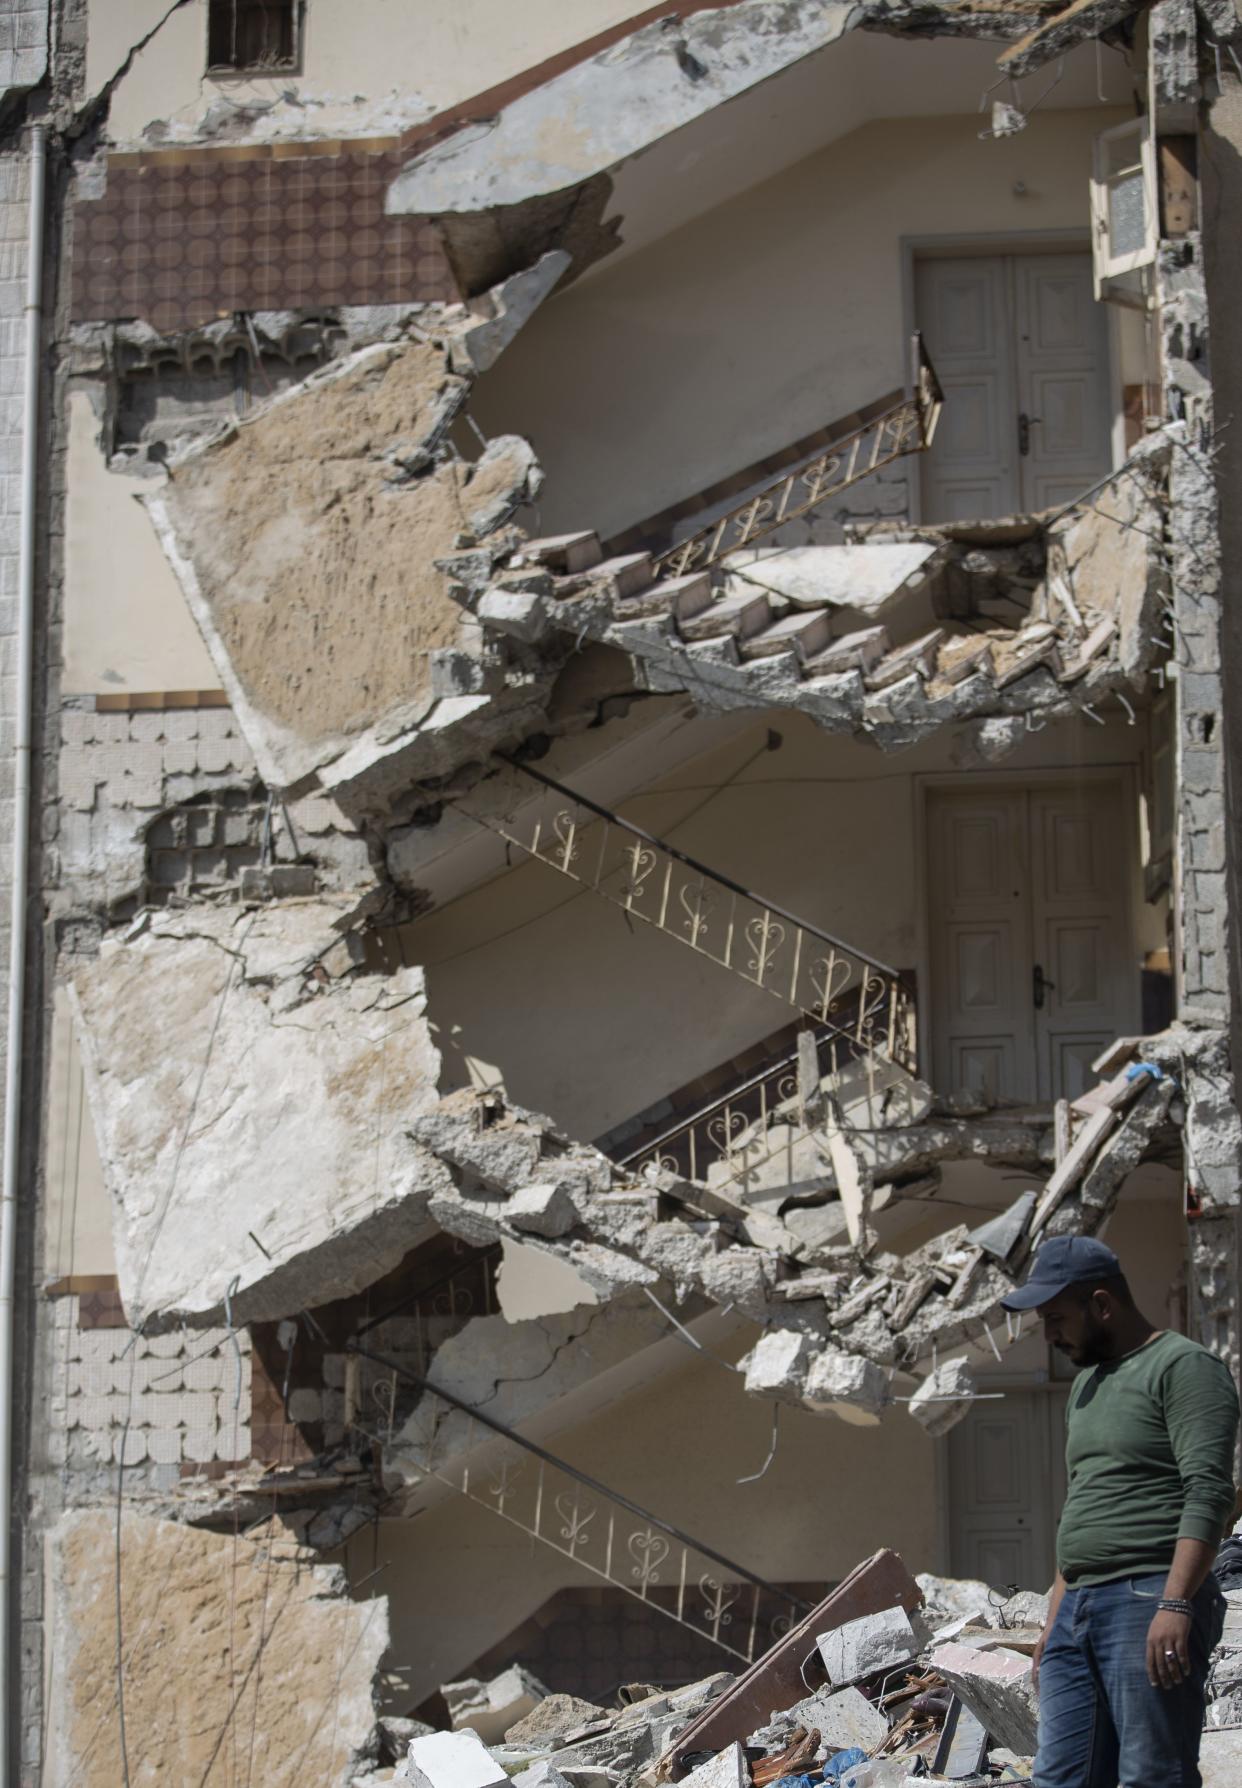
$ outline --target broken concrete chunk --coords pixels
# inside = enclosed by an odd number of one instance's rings
[[[579,1213],[570,1193],[564,1185],[554,1182],[539,1182],[520,1189],[511,1196],[504,1207],[504,1216],[515,1228],[550,1238],[562,1236],[579,1222]]]
[[[839,1689],[825,1688],[795,1705],[786,1716],[797,1724],[818,1729],[829,1754],[856,1746],[870,1753],[888,1736],[889,1724],[883,1713],[855,1686]]]
[[[817,1643],[830,1683],[835,1687],[852,1685],[878,1672],[895,1668],[914,1657],[918,1649],[915,1633],[905,1609],[897,1606],[853,1620],[819,1636]]]
[[[908,1404],[908,1411],[934,1439],[946,1433],[968,1414],[976,1391],[975,1376],[967,1357],[961,1356],[940,1363],[925,1379]]]
[[[560,249],[546,252],[536,262],[469,302],[471,322],[451,339],[451,361],[454,371],[470,376],[489,370],[570,265],[571,256]]]
[[[761,1336],[755,1347],[739,1364],[745,1375],[745,1389],[749,1393],[795,1404],[802,1403],[808,1367],[814,1353],[813,1344],[807,1336],[788,1330],[773,1330]]]
[[[1037,1741],[1038,1704],[1032,1684],[1032,1659],[1002,1647],[984,1652],[952,1641],[931,1653],[931,1664],[997,1742],[1026,1757],[1034,1753]]]
[[[244,911],[216,908],[156,915],[141,935],[107,949],[77,976],[72,989],[91,1109],[109,1191],[121,1294],[131,1322],[221,1321],[227,1292],[235,1322],[270,1320],[359,1290],[399,1264],[424,1221],[430,1196],[452,1188],[448,1171],[406,1134],[411,1116],[436,1105],[439,1057],[426,1022],[421,968],[320,977],[316,964],[336,945],[349,904],[324,900]]]
[[[511,1746],[538,1745],[560,1738],[591,1721],[605,1716],[605,1710],[592,1703],[570,1694],[554,1693],[548,1695],[527,1715],[515,1723],[504,1735],[506,1743]],[[548,1784],[548,1788],[555,1788],[555,1784]],[[524,1777],[514,1779],[521,1782]]]
[[[682,1779],[683,1788],[750,1788],[751,1772],[742,1746],[735,1742],[727,1746],[714,1757],[701,1764]]]
[[[859,1356],[826,1349],[812,1361],[806,1379],[803,1400],[811,1409],[836,1416],[853,1425],[877,1425],[888,1396],[888,1380],[881,1366]]]
[[[507,1788],[509,1777],[475,1732],[468,1730],[436,1733],[411,1740],[406,1768],[408,1780],[418,1788]]]
[[[568,1778],[548,1760],[541,1760],[529,1766],[511,1778],[515,1788],[572,1788]],[[549,1697],[555,1700],[573,1700],[573,1697],[565,1696]]]
[[[508,1728],[532,1714],[549,1693],[541,1683],[520,1665],[513,1665],[488,1682],[473,1678],[442,1685],[441,1689],[454,1730],[471,1729],[486,1743],[498,1743],[506,1738]]]
[[[528,643],[536,641],[546,633],[551,623],[547,599],[538,593],[495,588],[486,592],[479,602],[476,612],[478,618],[484,625]]]

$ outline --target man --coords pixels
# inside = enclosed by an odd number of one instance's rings
[[[1237,1392],[1227,1367],[1205,1349],[1173,1331],[1159,1330],[1138,1311],[1114,1251],[1089,1237],[1060,1237],[1042,1244],[1025,1284],[1003,1301],[1010,1311],[1037,1310],[1047,1340],[1081,1368],[1072,1384],[1067,1411],[1068,1491],[1057,1534],[1057,1572],[1046,1625],[1033,1659],[1040,1700],[1039,1742],[1033,1778],[1037,1788],[1202,1788],[1198,1760],[1209,1659],[1223,1627],[1224,1600],[1210,1570],[1235,1501],[1233,1470],[1239,1415]]]

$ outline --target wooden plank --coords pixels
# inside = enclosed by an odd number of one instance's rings
[[[1108,1075],[1114,1073],[1131,1060],[1137,1052],[1143,1039],[1139,1037],[1120,1037],[1107,1047],[1091,1064],[1092,1071],[1101,1075]]]
[[[1068,1153],[1072,1138],[1072,1131],[1069,1102],[1065,1099],[1058,1099],[1054,1108],[1054,1166],[1060,1166]]]
[[[916,1276],[904,1290],[891,1318],[891,1326],[899,1333],[933,1290],[937,1282],[937,1276],[932,1271],[924,1271]]]
[[[852,1620],[899,1605],[910,1614],[922,1604],[922,1594],[897,1552],[882,1549],[857,1567],[820,1604],[754,1663],[730,1688],[681,1732],[655,1768],[660,1781],[678,1781],[689,1771],[684,1759],[699,1751],[719,1752],[734,1741],[744,1743],[748,1734],[769,1720],[773,1709],[789,1708],[825,1680],[816,1645],[817,1637]],[[810,1660],[807,1681],[802,1674],[803,1661]]]
[[[1139,10],[1138,0],[1074,0],[1074,4],[1047,20],[1008,49],[998,58],[997,65],[1002,74],[1014,79],[1030,74],[1090,38],[1096,38],[1132,13]]]
[[[976,1247],[971,1257],[961,1269],[948,1295],[947,1301],[951,1308],[959,1308],[966,1302],[984,1259],[984,1250]]]
[[[1066,1195],[1081,1179],[1099,1147],[1118,1122],[1118,1113],[1109,1108],[1094,1113],[1086,1122],[1062,1163],[1058,1165],[1048,1182],[1031,1224],[1030,1235],[1032,1241],[1037,1238]]]

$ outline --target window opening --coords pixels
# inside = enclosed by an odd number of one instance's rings
[[[250,72],[287,71],[298,66],[301,0],[209,0],[208,27],[208,71]]]

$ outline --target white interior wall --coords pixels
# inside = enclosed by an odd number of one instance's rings
[[[789,1007],[618,910],[541,863],[525,863],[407,929],[407,948],[428,970],[429,1010],[444,1057],[444,1086],[501,1083],[516,1102],[551,1115],[577,1137],[592,1139],[792,1019]],[[772,716],[621,804],[622,815],[748,887],[898,968],[915,967],[920,957],[918,777],[958,771],[952,731],[908,752],[886,755],[863,743],[829,737],[803,716],[781,716],[776,721],[784,743],[775,753],[762,750]],[[1117,712],[1104,726],[1065,722],[1031,735],[994,770],[976,769],[981,786],[992,776],[1136,763],[1145,733]],[[1143,950],[1163,944],[1158,913],[1142,904],[1136,859],[1136,975]]]
[[[540,502],[540,527],[547,532],[591,526],[608,536],[905,383],[908,353],[901,245],[904,237],[1031,237],[1052,231],[1087,231],[1092,138],[1119,117],[1118,107],[1035,112],[1024,131],[1012,138],[980,141],[980,115],[875,120],[614,265],[608,261],[544,305],[474,392],[472,411],[486,433],[514,431],[530,437],[548,476]]]

